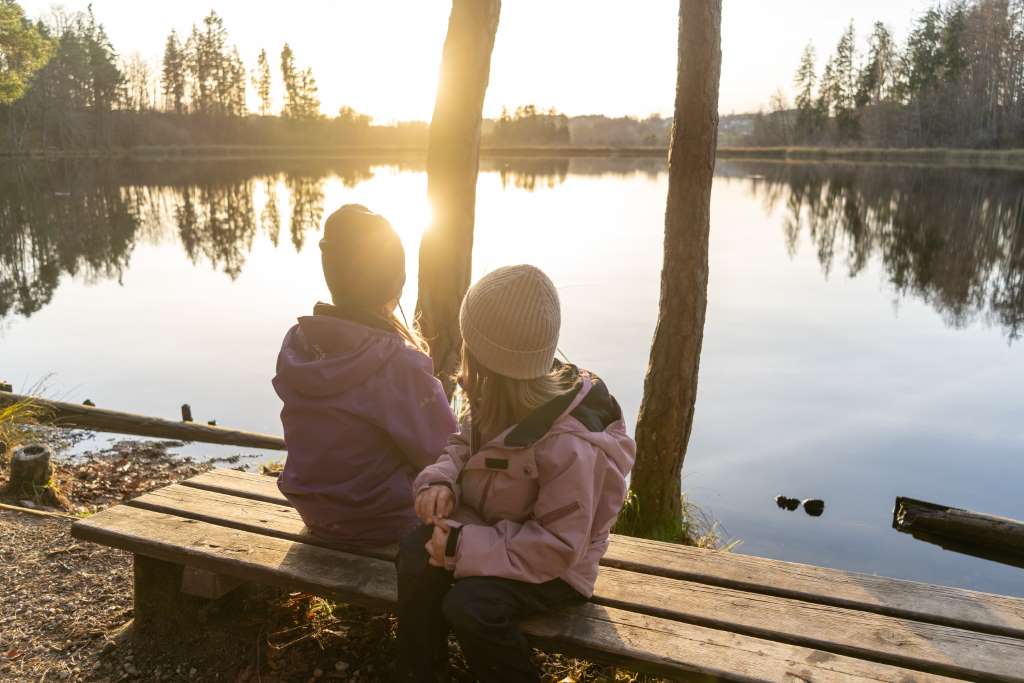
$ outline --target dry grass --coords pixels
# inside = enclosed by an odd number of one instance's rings
[[[47,409],[33,400],[30,399],[0,407],[0,445],[0,467],[0,471],[8,469],[10,456],[13,450],[28,441],[34,435],[33,428],[44,422],[48,415]]]

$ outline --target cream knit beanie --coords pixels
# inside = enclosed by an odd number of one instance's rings
[[[514,265],[500,268],[484,276],[467,293],[460,308],[460,326],[464,342],[477,361],[493,372],[515,379],[533,379],[547,374],[552,368],[558,340],[561,319],[559,298],[553,282],[538,268],[528,265]]]

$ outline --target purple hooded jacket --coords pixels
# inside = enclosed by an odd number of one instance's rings
[[[457,426],[440,383],[433,375],[430,358],[407,345],[400,336],[327,314],[301,317],[284,338],[273,386],[284,404],[281,414],[288,454],[278,485],[313,534],[334,542],[363,546],[385,545],[396,541],[418,524],[413,507],[412,481],[422,468],[435,462]]]

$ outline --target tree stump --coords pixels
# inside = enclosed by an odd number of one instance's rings
[[[10,473],[7,492],[15,496],[29,498],[40,504],[63,510],[70,510],[74,507],[68,498],[53,482],[54,468],[51,460],[53,453],[48,446],[41,444],[29,444],[14,450],[10,462]]]
[[[35,497],[48,485],[53,473],[53,467],[51,462],[52,450],[46,446],[41,444],[29,444],[14,450],[10,463],[9,491],[17,495]]]

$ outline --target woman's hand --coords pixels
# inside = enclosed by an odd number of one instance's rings
[[[428,563],[433,566],[438,567],[445,567],[445,551],[450,531],[444,523],[435,523],[432,536],[430,540],[425,544],[428,555]]]
[[[446,485],[432,485],[418,494],[415,501],[415,511],[420,520],[425,524],[434,524],[450,516],[454,508],[455,498],[451,489]]]

